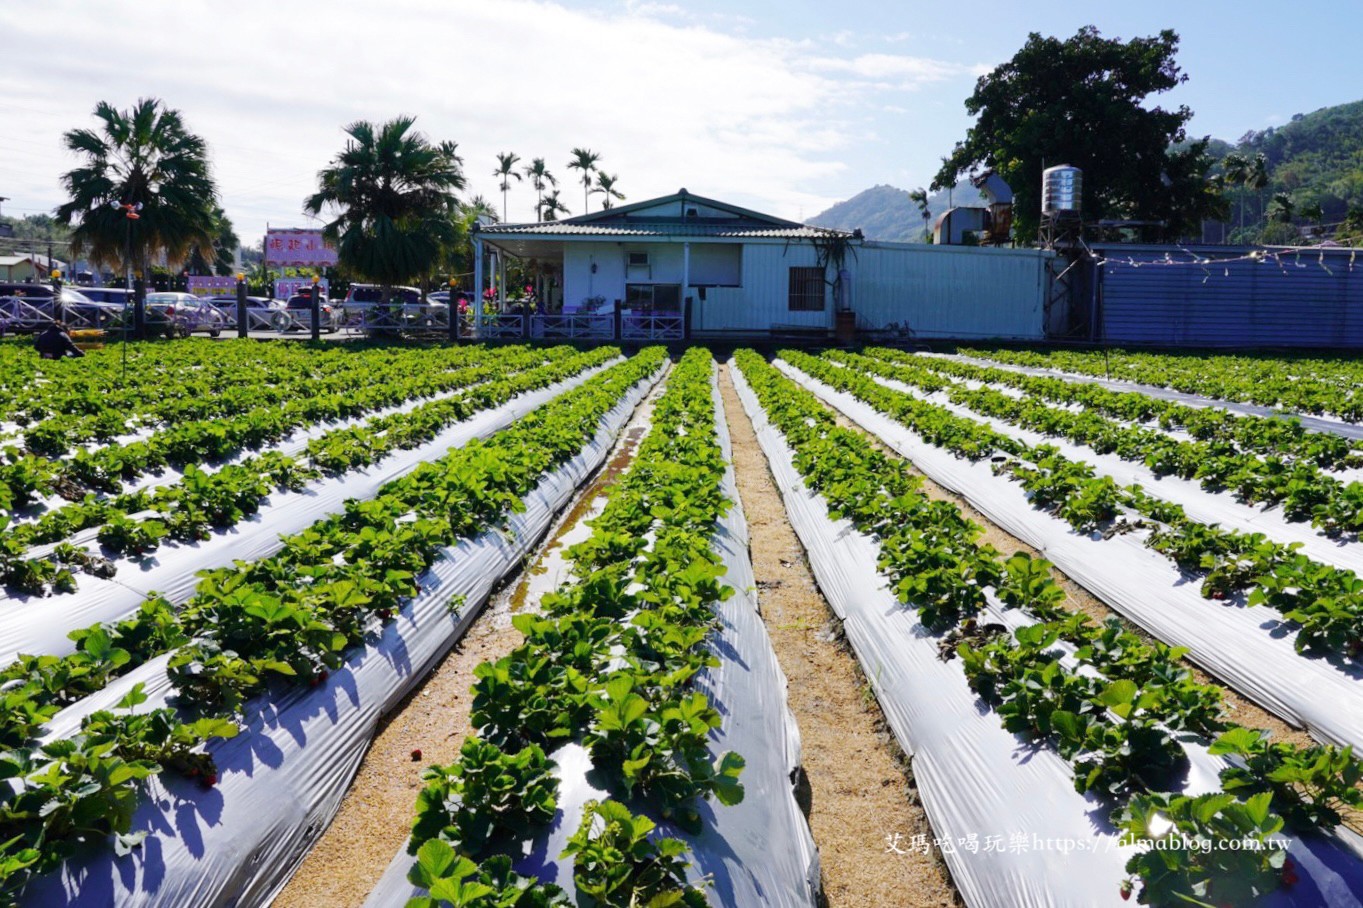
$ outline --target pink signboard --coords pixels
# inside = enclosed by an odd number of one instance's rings
[[[325,266],[335,265],[337,261],[336,251],[325,244],[320,230],[298,229],[269,229],[267,233],[265,243],[265,265],[278,267]]]
[[[192,275],[188,277],[188,292],[200,297],[230,297],[235,298],[236,290],[236,281],[234,277],[226,276],[213,276]]]
[[[310,287],[312,283],[311,278],[288,278],[286,279],[276,279],[275,284],[275,297],[279,299],[287,299],[298,292],[302,287]],[[329,297],[329,282],[324,278],[318,285],[321,289],[323,297]]]

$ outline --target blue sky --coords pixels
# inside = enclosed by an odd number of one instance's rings
[[[99,99],[127,108],[140,95],[163,97],[209,143],[225,209],[246,241],[258,238],[267,224],[302,227],[301,200],[315,187],[315,174],[342,147],[344,123],[411,112],[431,138],[456,140],[465,158],[470,190],[502,203],[492,172],[497,151],[545,157],[573,214],[583,209],[582,187],[565,165],[575,145],[597,150],[631,202],[681,188],[791,218],[807,217],[871,185],[924,186],[970,122],[962,106],[978,75],[1010,57],[1034,30],[1066,38],[1087,23],[1122,39],[1173,28],[1182,37],[1178,59],[1190,80],[1156,102],[1195,110],[1190,132],[1231,139],[1321,107],[1363,98],[1363,82],[1355,76],[1363,3],[1147,2],[1134,3],[974,2],[968,4],[807,0],[562,0],[391,0],[382,6],[357,0],[268,2],[6,0],[0,11],[6,65],[0,69],[0,188],[6,214],[49,210],[63,200],[59,177],[76,163],[60,145],[64,130],[93,124],[89,113]],[[509,220],[533,219],[534,196],[524,183],[513,183],[508,200]]]

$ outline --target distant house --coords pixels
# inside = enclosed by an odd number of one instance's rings
[[[53,269],[65,272],[66,264],[56,259],[49,260],[45,255],[28,253],[12,255],[0,255],[0,279],[10,282],[21,281],[47,281]]]
[[[790,331],[831,335],[840,310],[853,310],[860,331],[891,329],[917,336],[1041,337],[1049,254],[1035,250],[954,248],[863,241],[858,233],[800,224],[681,190],[672,195],[557,221],[519,224],[480,224],[475,230],[477,304],[503,284],[482,265],[490,252],[495,273],[510,257],[535,264],[541,272],[553,275],[561,294],[548,308],[566,313],[621,313],[625,319],[664,315],[689,316],[689,331],[693,337],[757,336]],[[828,249],[839,246],[846,251],[841,268],[829,260]]]

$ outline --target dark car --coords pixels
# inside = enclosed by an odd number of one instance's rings
[[[42,329],[56,318],[52,286],[35,283],[0,283],[0,320],[6,331],[33,331]],[[61,292],[62,318],[76,328],[106,328],[116,323],[122,310],[122,305],[99,302],[68,286],[63,286]]]

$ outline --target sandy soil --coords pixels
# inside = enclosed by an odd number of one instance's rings
[[[727,368],[721,367],[720,385],[733,444],[734,469],[751,536],[751,552],[762,614],[789,685],[790,706],[801,729],[805,778],[800,793],[820,855],[828,908],[888,908],[962,905],[939,855],[890,846],[933,833],[917,795],[907,761],[886,728],[881,712],[814,580],[747,417],[733,389]],[[549,541],[520,577],[496,596],[460,643],[382,725],[335,819],[273,904],[282,908],[361,905],[408,835],[422,770],[431,764],[452,762],[468,733],[473,668],[510,652],[522,639],[509,622],[512,612],[534,607],[540,594],[564,579],[562,553],[601,504],[600,495],[628,465],[646,426],[647,403],[629,426],[611,458],[552,531]],[[1269,729],[1278,738],[1308,745],[1310,737],[1226,688],[1227,717],[1246,726]],[[950,500],[985,530],[982,540],[1003,552],[1036,551],[995,526],[958,497],[924,477],[924,491],[932,497]],[[1099,620],[1120,616],[1057,570],[1054,575],[1067,594],[1065,607]]]
[[[1227,720],[1252,728],[1261,728],[1272,732],[1275,739],[1307,747],[1316,742],[1302,729],[1296,728],[1225,685],[1221,685]],[[1039,551],[998,527],[961,497],[947,490],[921,473],[911,463],[905,462],[910,470],[923,479],[923,492],[931,498],[952,501],[968,519],[982,527],[981,544],[988,544],[1006,555],[1020,550],[1034,557],[1042,557]],[[1057,569],[1052,568],[1052,577],[1065,592],[1067,599],[1060,605],[1071,612],[1083,612],[1097,623],[1113,617],[1120,621],[1125,629],[1148,641],[1155,639],[1138,626],[1130,622],[1083,587]],[[903,459],[898,453],[863,430],[840,412],[835,415],[840,425],[862,432],[870,438],[877,449],[898,459]],[[1183,661],[1200,683],[1222,683],[1189,661]]]
[[[837,621],[817,587],[749,421],[735,393],[726,367],[721,370],[720,385],[733,445],[733,460],[740,497],[750,527],[751,549],[761,612],[789,686],[789,703],[800,728],[806,785],[803,800],[820,853],[825,892],[830,908],[902,908],[906,906],[948,906],[961,904],[944,866],[935,854],[923,855],[902,846],[916,835],[933,836],[901,751],[887,731],[881,712],[837,626]]]
[[[428,765],[453,763],[466,736],[472,732],[469,719],[474,669],[481,663],[502,658],[522,642],[522,636],[511,624],[511,614],[537,605],[539,596],[563,581],[561,556],[566,537],[581,532],[582,522],[600,508],[603,493],[629,464],[645,431],[652,400],[662,386],[661,382],[626,427],[605,466],[596,473],[551,530],[547,541],[519,576],[494,596],[466,634],[438,666],[384,722],[365,757],[335,818],[273,904],[277,908],[361,906],[410,833],[422,772]]]

